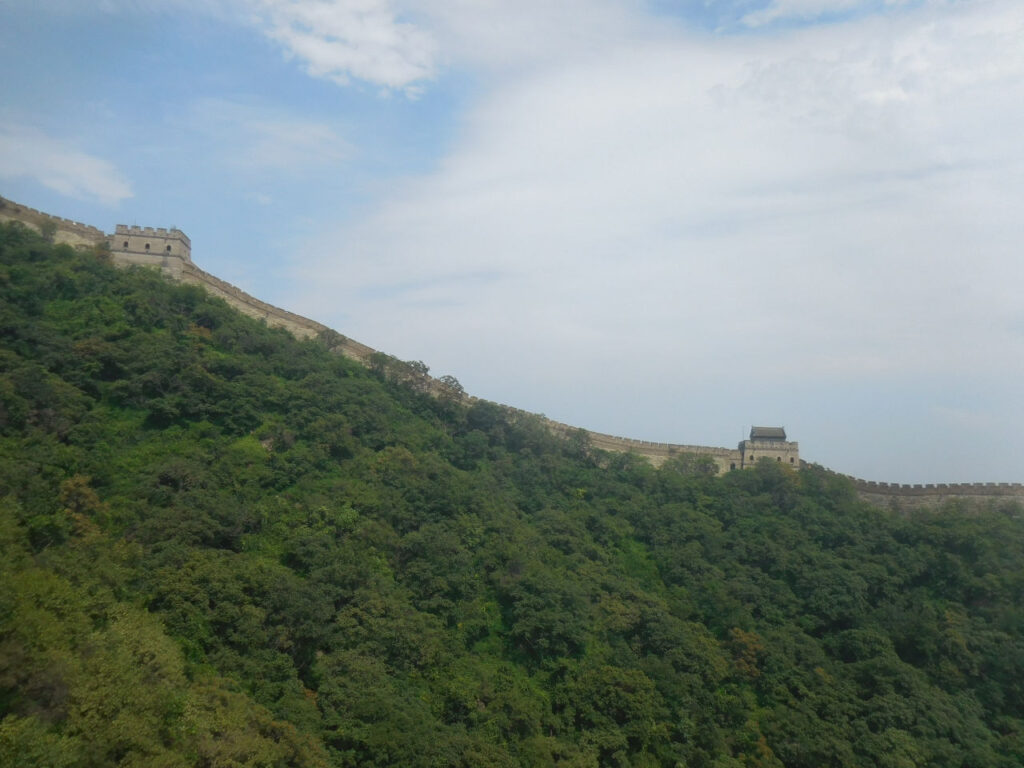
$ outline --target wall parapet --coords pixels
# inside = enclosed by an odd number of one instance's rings
[[[913,484],[872,481],[826,469],[830,474],[841,477],[849,481],[860,498],[871,503],[886,502],[904,502],[913,507],[934,507],[948,500],[956,500],[995,501],[1017,499],[1024,501],[1024,483],[1008,482],[936,483],[923,483]]]
[[[793,441],[773,440],[758,439],[754,440],[747,440],[743,441],[751,450],[771,449],[786,449],[795,444]]]
[[[165,228],[143,227],[131,225],[119,225],[115,226],[115,235],[136,236],[146,236],[164,238],[172,238],[181,239],[191,249],[191,241],[185,233],[176,228]]]
[[[856,489],[868,493],[883,493],[887,495],[904,495],[908,496],[921,495],[1024,495],[1024,483],[997,482],[904,484],[870,481],[844,475],[851,481]]]
[[[738,460],[739,451],[722,447],[668,443],[636,439],[584,430],[595,447],[618,452],[634,452],[647,457],[663,460],[676,454],[697,454]],[[548,426],[554,431],[565,434],[576,431],[580,428],[547,419]]]
[[[256,298],[237,287],[201,269],[191,262],[184,262],[182,266],[181,279],[185,282],[202,286],[248,316],[263,320],[270,326],[284,328],[299,338],[312,338],[333,333],[329,327],[318,322],[275,306]],[[356,341],[337,334],[335,351],[365,364],[376,351],[368,346]]]
[[[0,196],[0,220],[15,220],[39,230],[44,222],[51,222],[56,226],[58,233],[63,232],[85,241],[96,244],[104,242],[107,236],[102,230],[84,223],[46,213],[37,209],[20,204]]]

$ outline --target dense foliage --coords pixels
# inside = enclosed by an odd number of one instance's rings
[[[773,464],[714,478],[703,463],[683,456],[656,471],[639,458],[592,451],[583,435],[556,439],[535,419],[482,402],[467,408],[456,398],[433,397],[377,365],[370,371],[327,351],[325,341],[302,343],[240,315],[197,288],[170,284],[153,272],[111,269],[102,255],[53,246],[15,225],[0,228],[0,764],[14,766],[776,766],[1009,767],[1024,761],[1024,525],[1018,505],[903,515],[862,505],[846,482],[812,468],[797,474]]]

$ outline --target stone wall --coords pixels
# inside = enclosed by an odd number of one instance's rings
[[[841,475],[852,483],[860,499],[879,506],[898,506],[905,509],[928,508],[935,508],[950,500],[962,500],[979,502],[1018,500],[1024,503],[1024,483],[998,483],[994,482],[949,484],[940,483],[930,484],[902,484],[871,481],[846,475]]]
[[[133,252],[116,251],[110,254],[113,262],[120,266],[139,266],[157,268],[173,279],[179,281],[183,280],[183,273],[186,263],[180,257],[168,254],[154,253],[150,254]]]
[[[758,461],[765,458],[794,467],[800,467],[799,446],[797,442],[782,440],[768,440],[760,438],[744,440],[739,445],[739,451],[742,456],[742,463],[737,466],[741,468],[748,468],[756,465]]]
[[[195,266],[190,259],[190,241],[178,230],[131,227],[117,227],[119,233],[163,238],[170,242],[179,240],[184,247],[171,249],[182,252],[151,254],[112,249],[111,256],[115,263],[125,266],[146,266],[158,268],[176,280],[201,286],[244,314],[264,321],[271,327],[282,327],[301,339],[321,337],[329,340],[333,350],[368,365],[376,350],[339,334],[320,323],[264,302]],[[936,506],[949,499],[996,500],[1018,499],[1024,501],[1024,483],[989,483],[908,485],[882,483],[846,476],[852,481],[861,498],[874,504],[889,505],[895,502],[905,507]],[[721,474],[744,465],[741,449],[645,441],[583,430],[588,436],[593,447],[610,452],[632,452],[644,457],[657,467],[670,458],[682,454],[702,455],[713,459]],[[47,214],[0,197],[0,221],[16,220],[38,231],[48,222],[55,226],[54,241],[75,246],[92,246],[109,241],[111,237],[96,228],[78,222]],[[791,455],[796,456],[797,443],[781,442],[776,448],[784,464]],[[565,435],[577,432],[579,428],[545,419],[552,431]],[[438,380],[431,379],[427,390],[438,394],[447,390]],[[463,400],[468,404],[479,401],[474,397],[466,395]],[[768,445],[753,446],[755,456]]]
[[[190,284],[200,285],[213,295],[221,298],[244,314],[254,318],[264,320],[270,327],[283,327],[299,339],[315,338],[322,335],[330,334],[334,342],[333,350],[365,364],[376,350],[334,332],[325,325],[262,301],[234,286],[200,269],[191,262],[181,263],[180,280]],[[115,252],[113,256],[116,262],[122,254]]]
[[[177,256],[187,261],[191,260],[191,244],[189,239],[181,230],[158,228],[117,225],[114,234],[110,236],[110,246],[112,251],[121,253],[130,252],[146,255],[156,255]]]
[[[0,197],[0,221],[18,221],[40,233],[47,221],[55,226],[54,241],[74,246],[92,246],[105,241],[108,237],[101,230],[79,222],[51,215]]]
[[[616,452],[633,452],[648,459],[655,467],[659,467],[668,459],[681,454],[695,454],[709,457],[713,460],[721,473],[740,466],[742,458],[739,450],[720,447],[654,442],[628,438],[583,430],[588,434],[592,446],[601,450]],[[578,428],[549,420],[548,423],[553,431],[563,434],[577,431]]]

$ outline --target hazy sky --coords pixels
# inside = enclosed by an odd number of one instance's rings
[[[318,320],[366,344],[457,377],[469,392],[598,431],[651,440],[732,446],[752,424],[784,425],[807,460],[884,482],[1024,481],[1024,121],[1024,2],[1013,0],[206,0],[0,0],[0,195],[111,230],[115,223],[181,227],[191,237],[196,264],[263,299]]]

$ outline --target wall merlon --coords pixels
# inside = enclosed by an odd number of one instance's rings
[[[180,239],[190,246],[190,240],[187,235],[179,229],[175,228],[165,228],[143,227],[132,225],[119,224],[115,226],[115,235],[124,236],[156,237],[167,239]]]

